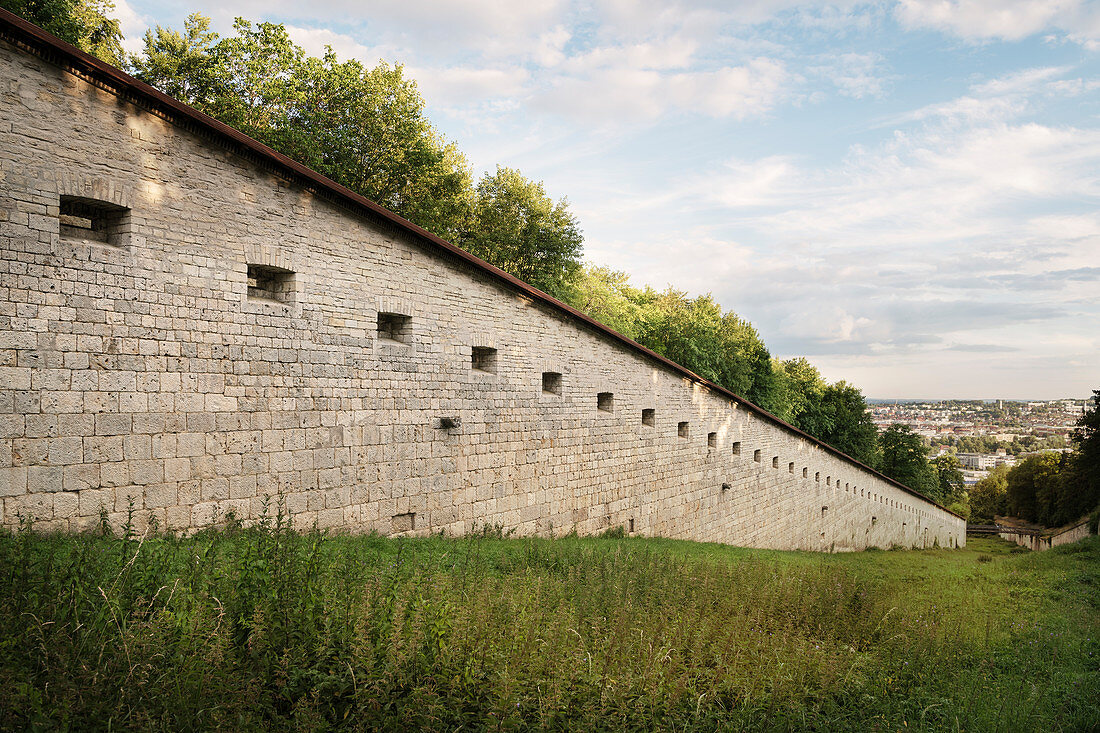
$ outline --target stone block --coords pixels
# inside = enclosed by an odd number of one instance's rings
[[[9,467],[5,468],[0,468],[0,497],[8,497],[21,495],[27,492],[28,484],[27,467]]]
[[[52,466],[36,465],[27,467],[27,491],[32,494],[61,492],[63,488],[64,470],[62,466]]]

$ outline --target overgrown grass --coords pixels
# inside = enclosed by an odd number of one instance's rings
[[[1044,553],[1018,553],[1000,540],[971,539],[967,550],[814,555],[645,539],[502,539],[489,533],[473,538],[390,539],[293,532],[277,518],[258,527],[207,531],[192,537],[43,536],[30,529],[0,535],[0,729],[274,729],[867,730],[1080,731],[1100,728],[1100,542],[1097,538]]]

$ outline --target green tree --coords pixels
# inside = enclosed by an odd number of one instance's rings
[[[969,496],[972,515],[971,520],[979,523],[992,523],[997,515],[1005,515],[1008,510],[1007,483],[1007,476],[1010,470],[1008,466],[1002,465],[991,470],[987,476],[977,481],[975,485],[969,490]]]
[[[965,488],[964,478],[960,468],[960,463],[955,455],[947,455],[934,459],[931,463],[937,477],[937,484],[940,500],[946,508],[968,519],[971,514],[971,504]]]
[[[472,183],[467,163],[455,146],[444,142],[425,117],[423,100],[414,81],[404,78],[403,67],[381,63],[369,70],[357,61],[340,62],[329,48],[322,58],[309,57],[290,39],[283,25],[235,20],[234,35],[220,39],[209,31],[209,19],[193,13],[181,32],[159,27],[146,34],[143,53],[130,59],[136,76],[208,114],[443,237],[456,240],[469,228],[473,197]]]
[[[545,191],[543,185],[529,180],[516,170],[498,166],[495,173],[485,175],[477,184],[472,226],[461,242],[465,249],[538,288],[553,295],[565,295],[569,285],[580,269],[580,257],[583,239],[575,217],[569,212],[566,200],[552,201]]]
[[[710,294],[689,298],[685,292],[670,288],[660,292],[648,287],[635,293],[634,301],[641,309],[637,340],[649,348],[678,363],[702,377],[716,383],[770,411],[775,411],[773,367],[770,354],[752,325],[730,312],[725,312]]]
[[[1044,524],[1053,524],[1056,516],[1055,504],[1060,488],[1061,475],[1063,467],[1063,456],[1057,453],[1043,453],[1027,457],[1013,468],[1007,475],[1007,484],[1006,488],[1009,512],[1014,516],[1033,522]]]
[[[946,500],[950,500],[965,493],[965,485],[960,463],[957,457],[953,455],[944,455],[933,460],[932,463],[937,475],[939,495]]]
[[[187,104],[201,108],[211,108],[210,102],[215,73],[215,62],[212,52],[213,45],[218,41],[218,35],[210,31],[210,19],[194,12],[185,20],[183,32],[158,26],[145,32],[143,54],[130,56],[130,69],[134,75],[167,94]]]
[[[206,102],[211,115],[228,124],[279,149],[284,138],[294,138],[302,131],[296,123],[308,91],[304,68],[305,52],[290,39],[284,25],[271,23],[254,24],[238,16],[233,24],[236,35],[223,38],[211,48],[214,94]]]
[[[587,264],[565,288],[564,298],[569,304],[639,343],[768,410],[776,414],[775,383],[772,360],[766,347],[753,327],[734,313],[725,311],[709,294],[691,298],[684,292],[670,288],[660,292],[649,286],[641,289],[630,286],[627,274]]]
[[[1091,402],[1078,422],[1075,430],[1071,436],[1076,449],[1072,465],[1072,475],[1066,484],[1059,508],[1059,516],[1065,521],[1070,521],[1090,512],[1100,511],[1100,390],[1094,390]]]
[[[330,50],[323,59],[305,58],[306,95],[294,127],[301,132],[282,143],[291,155],[341,184],[366,196],[439,236],[458,243],[470,228],[474,193],[467,161],[454,144],[445,143],[426,117],[423,100],[413,80],[405,78],[403,67],[382,62],[368,70],[356,61],[340,63]]]
[[[879,468],[881,464],[881,453],[878,432],[867,409],[864,395],[858,388],[844,381],[840,381],[827,387],[822,394],[820,412],[811,411],[806,414],[812,417],[819,414],[815,422],[808,422],[802,429],[851,457],[873,468]]]
[[[829,419],[822,409],[823,397],[828,385],[819,372],[807,359],[800,357],[773,362],[773,370],[776,376],[776,400],[780,408],[776,413],[779,417],[816,436],[829,430]]]
[[[881,435],[882,457],[882,472],[891,478],[913,489],[938,502],[942,502],[944,498],[940,493],[938,477],[934,468],[928,461],[925,446],[921,438],[913,432],[907,424],[894,423]]]
[[[0,0],[0,6],[39,26],[48,32],[88,53],[114,65],[120,65],[123,59],[121,44],[122,36],[119,21],[109,16],[114,10],[114,4],[108,0]]]
[[[637,340],[642,309],[638,302],[638,291],[629,284],[629,277],[626,273],[591,264],[583,264],[575,278],[570,281],[563,295],[563,301],[628,338]]]

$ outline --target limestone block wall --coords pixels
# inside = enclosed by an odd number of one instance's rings
[[[999,533],[999,537],[1036,551],[1047,550],[1061,545],[1074,543],[1090,536],[1089,519],[1086,517],[1074,525],[1053,534],[1044,534],[1033,530],[1014,531],[1007,529]]]
[[[956,546],[966,542],[963,520],[718,390],[676,370],[480,268],[428,245],[415,231],[364,215],[281,174],[201,128],[178,124],[8,42],[0,42],[0,489],[4,526],[30,515],[46,529],[79,530],[98,523],[102,509],[117,524],[132,510],[137,524],[186,529],[206,526],[231,512],[244,519],[259,517],[269,497],[281,497],[297,524],[386,534],[465,533],[486,523],[525,534],[593,533],[618,525],[632,533],[764,547],[835,550],[882,546]]]

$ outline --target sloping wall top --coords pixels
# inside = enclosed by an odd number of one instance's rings
[[[652,351],[581,312],[467,252],[372,201],[329,179],[248,136],[128,75],[120,70],[78,49],[0,7],[0,36],[24,50],[60,66],[96,85],[175,124],[214,139],[299,184],[309,191],[367,217],[384,222],[408,234],[428,250],[459,260],[494,279],[505,286],[573,319],[601,335],[619,343],[689,380],[726,397],[761,417],[799,436],[808,442],[957,517],[961,517],[916,491],[886,476],[804,432],[721,386]]]

